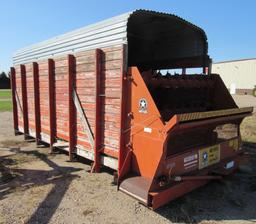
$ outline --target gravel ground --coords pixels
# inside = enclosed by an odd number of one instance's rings
[[[241,171],[223,181],[211,183],[170,203],[157,211],[153,211],[141,205],[134,199],[116,190],[116,186],[112,185],[113,176],[111,170],[106,170],[98,174],[89,174],[90,167],[88,162],[81,159],[76,162],[68,162],[68,157],[65,153],[48,154],[49,149],[45,147],[37,148],[34,142],[23,142],[23,136],[14,136],[12,126],[12,113],[3,111],[0,115],[0,223],[12,224],[17,223],[120,223],[200,223],[204,224],[223,223],[256,223],[256,150],[254,143],[248,141],[246,147],[249,155],[252,159],[248,166],[242,167]],[[251,127],[244,125],[247,129]],[[256,119],[255,115],[252,119]]]

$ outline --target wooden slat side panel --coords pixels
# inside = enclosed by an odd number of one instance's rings
[[[102,80],[101,93],[103,95],[102,99],[103,107],[102,105],[103,122],[101,123],[101,127],[103,139],[102,144],[104,152],[107,153],[112,151],[117,153],[119,149],[120,133],[120,117],[121,95],[121,78],[122,68],[123,64],[122,57],[123,48],[121,47],[111,51],[107,50],[103,50],[102,76]],[[114,153],[116,157],[118,155]]]
[[[29,134],[35,133],[35,106],[34,101],[35,103],[34,96],[34,86],[33,69],[33,64],[31,63],[27,63],[29,64],[25,64],[26,72],[26,76],[27,98],[28,106],[27,104],[28,110],[28,120]]]
[[[56,116],[56,137],[67,141],[69,140],[69,133],[68,129],[69,123],[68,124],[69,112],[69,106],[68,102],[69,98],[68,79],[68,61],[67,56],[63,57],[57,58],[54,59],[55,65],[55,94]]]
[[[40,110],[41,132],[44,134],[50,135],[50,131],[49,108],[49,95],[48,76],[48,62],[47,60],[43,60],[38,63],[39,77],[39,94]]]
[[[118,155],[120,133],[121,87],[121,75],[123,63],[123,46],[119,45],[114,47],[104,48],[101,49],[102,55],[100,66],[101,75],[100,80],[101,85],[99,93],[101,100],[100,123],[101,136],[100,148],[103,152],[113,156]],[[78,96],[93,134],[95,129],[95,119],[98,119],[95,115],[96,101],[96,64],[95,49],[74,54],[76,64],[75,69],[75,81],[74,85]],[[56,137],[69,141],[69,115],[68,110],[69,106],[68,77],[69,73],[67,55],[62,57],[54,58],[54,96],[56,133]],[[50,127],[49,88],[49,72],[48,59],[38,61],[38,84],[40,128],[42,134],[51,135]],[[33,68],[32,64],[26,64],[27,82],[28,111],[29,129],[36,129],[34,90],[33,87]],[[91,145],[88,138],[88,134],[85,132],[79,116],[75,115],[75,120],[77,144],[82,146],[88,150],[92,150]],[[20,70],[20,66],[16,67],[16,90],[22,107],[22,95]],[[23,116],[19,106],[17,106],[18,116],[18,126],[23,127]]]
[[[96,87],[95,89],[96,84],[95,79],[96,72],[95,67],[96,60],[95,55],[95,50],[90,51],[80,52],[75,54],[76,62],[76,79],[75,81],[76,91],[81,104],[91,129],[94,135],[95,123],[95,95]],[[89,150],[93,150],[89,141],[88,134],[84,130],[84,128],[80,116],[76,116],[77,136],[77,144],[82,145],[85,149]]]
[[[119,46],[111,48],[102,48],[101,77],[101,86],[100,91],[102,107],[100,117],[101,115],[101,123],[100,125],[102,138],[101,145],[102,150],[107,153],[112,151],[112,156],[119,154],[117,152],[119,147],[120,127],[120,115],[121,81],[120,77],[123,64],[122,57],[122,46]],[[94,131],[95,115],[95,91],[96,93],[95,84],[95,73],[96,75],[95,66],[96,60],[95,55],[95,51],[88,51],[75,54],[76,60],[76,89],[80,100],[92,130]],[[81,122],[77,116],[77,143],[90,150],[90,144],[89,146],[88,136],[84,133]]]
[[[21,71],[20,66],[16,66],[15,68],[16,74],[16,91],[17,107],[18,122],[18,127],[19,131],[24,132],[23,114],[22,97],[22,88]]]
[[[18,132],[18,114],[17,109],[16,92],[16,72],[14,67],[12,67],[10,68],[11,78],[10,76],[11,80],[11,85],[12,97],[13,113],[13,124],[15,136]]]

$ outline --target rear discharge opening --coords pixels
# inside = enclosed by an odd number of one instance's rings
[[[159,111],[164,122],[168,122],[174,115],[179,114],[220,110],[233,108],[237,108],[236,104],[230,96],[219,76],[215,74],[206,75],[204,70],[201,66],[202,73],[196,74],[187,74],[188,69],[183,68],[178,70],[177,69],[167,70],[153,70],[141,71],[141,74],[146,85]],[[183,152],[190,149],[198,148],[217,144],[239,136],[239,125],[234,123],[221,123],[223,124],[208,125],[184,130],[181,132],[171,132],[166,145],[166,157]],[[196,69],[194,68],[190,68],[193,73]]]
[[[196,112],[207,111],[212,109],[211,95],[213,91],[214,83],[214,79],[210,76],[202,75],[177,75],[179,74],[172,75],[169,73],[163,76],[161,72],[158,72],[152,76],[152,79],[148,80],[148,88],[159,110],[164,121],[168,121],[174,114],[178,114],[190,112]]]
[[[173,115],[177,114],[199,112],[203,112],[224,109],[235,108],[237,107],[231,98],[230,100],[227,92],[223,92],[222,86],[224,85],[221,81],[218,75],[213,74],[207,75],[203,73],[199,74],[185,74],[186,70],[182,69],[182,74],[175,73],[177,72],[172,73],[167,70],[165,71],[150,70],[141,72],[142,76],[155,103],[161,115],[162,119],[166,122],[170,120]],[[226,105],[221,105],[218,99],[221,97],[227,101]]]

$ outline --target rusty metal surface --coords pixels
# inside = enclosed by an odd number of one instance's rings
[[[151,206],[154,210],[179,197],[191,191],[208,183],[210,181],[208,180],[195,180],[193,181],[184,181],[169,188],[162,191],[154,192],[150,192],[150,196],[152,197]]]
[[[135,198],[140,201],[146,205],[147,205],[148,199],[148,194],[149,188],[151,184],[151,180],[148,178],[146,178],[141,176],[137,176],[135,177],[131,177],[126,179],[120,184],[119,189],[120,190],[125,193]]]

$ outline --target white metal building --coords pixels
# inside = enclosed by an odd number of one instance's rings
[[[250,59],[245,59],[228,61],[218,62],[212,64],[212,73],[216,73],[220,75],[226,86],[229,90],[230,90],[231,94],[252,94],[252,90],[255,88],[256,82],[256,58],[252,58]]]

